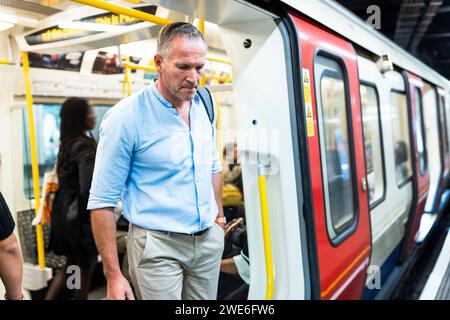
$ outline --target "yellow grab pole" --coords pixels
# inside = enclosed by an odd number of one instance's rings
[[[218,81],[222,81],[226,83],[231,83],[231,79],[232,80],[230,76],[223,77],[212,75],[207,75],[206,74],[205,79],[209,80],[207,79],[214,79]]]
[[[266,273],[266,300],[272,300],[274,292],[274,270],[272,258],[272,254],[270,230],[267,195],[266,182],[266,176],[259,174],[258,177],[259,190],[261,211],[262,221],[263,234],[264,246],[265,257]]]
[[[200,86],[205,86],[206,82],[206,75],[203,73],[199,83]]]
[[[208,59],[206,60],[222,63],[226,64],[230,64],[232,63],[228,60],[217,58],[209,56],[205,58]]]
[[[131,69],[142,70],[150,72],[157,72],[157,71],[156,67],[148,66],[136,65],[138,64],[125,63],[125,67]]]
[[[135,18],[141,20],[153,23],[164,26],[174,21],[163,18],[141,11],[124,6],[113,3],[100,0],[70,0],[73,2],[94,7],[101,9],[118,14],[120,14]]]
[[[199,19],[198,26],[199,31],[203,34],[205,33],[205,23],[204,19]]]
[[[223,156],[222,141],[221,122],[221,106],[219,100],[215,94],[214,97],[216,108],[217,113],[216,122],[216,140],[217,148],[219,155],[220,162],[223,163]]]
[[[124,78],[122,86],[122,94],[125,95],[125,87],[127,87],[127,96],[130,96],[132,93],[131,75],[131,71],[129,67],[130,63],[130,59],[129,56],[126,56],[125,58],[124,73]]]
[[[0,58],[0,64],[10,64],[11,63],[8,59],[4,58]]]
[[[22,52],[22,59],[24,76],[24,80],[26,97],[28,116],[29,141],[30,145],[32,170],[33,186],[35,201],[35,213],[37,216],[40,206],[40,193],[39,172],[37,152],[35,132],[33,110],[33,100],[31,91],[31,87],[29,75],[29,61],[27,52]],[[44,241],[42,224],[38,223],[36,226],[37,250],[38,256],[38,264],[40,269],[45,269],[45,260]]]
[[[198,3],[198,15],[197,15],[199,19],[198,23],[198,27],[199,31],[203,34],[205,33],[205,0],[199,0]]]

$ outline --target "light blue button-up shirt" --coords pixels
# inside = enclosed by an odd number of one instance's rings
[[[93,178],[88,205],[89,210],[117,206],[118,200],[122,199],[124,216],[133,224],[147,229],[186,233],[194,233],[212,226],[218,213],[218,209],[212,185],[212,174],[222,171],[215,142],[215,132],[200,98],[197,94],[192,101],[190,112],[190,129],[173,106],[161,96],[153,82],[149,87],[122,100],[107,112],[101,124]]]

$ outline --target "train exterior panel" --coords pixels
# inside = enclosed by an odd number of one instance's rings
[[[358,74],[355,52],[351,44],[301,18],[292,17],[298,30],[302,57],[304,95],[307,118],[307,130],[311,168],[314,214],[316,223],[317,245],[322,299],[357,299],[361,298],[369,260],[371,246],[369,214],[363,145],[362,120],[360,112]],[[342,92],[321,92],[321,86],[329,78],[341,83],[329,83],[341,87]],[[323,95],[344,94],[336,99],[344,99],[341,110],[331,110],[333,97],[327,98]],[[333,133],[331,129],[340,134],[342,141],[333,141]],[[339,168],[332,168],[338,159],[331,158],[337,155],[342,160]],[[350,205],[338,207],[336,197]],[[343,128],[331,123],[341,121],[347,124]],[[319,57],[325,58],[324,63],[319,63]],[[334,169],[339,172],[330,172]],[[327,66],[328,61],[332,64]]]

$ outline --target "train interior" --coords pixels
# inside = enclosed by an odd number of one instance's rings
[[[299,206],[295,176],[293,144],[288,93],[288,71],[285,62],[285,49],[282,32],[274,20],[275,15],[239,1],[224,0],[216,2],[188,1],[153,1],[141,5],[143,10],[173,21],[187,21],[197,25],[200,11],[205,21],[205,36],[208,43],[208,59],[206,67],[205,84],[213,94],[218,110],[218,148],[224,159],[231,163],[229,174],[233,174],[234,148],[236,144],[242,175],[242,182],[232,178],[224,187],[224,210],[230,222],[223,262],[241,254],[248,241],[248,254],[251,264],[237,264],[239,274],[221,273],[219,295],[220,299],[237,298],[262,299],[266,292],[265,252],[262,224],[258,178],[261,168],[266,169],[268,204],[274,268],[278,278],[275,284],[275,298],[305,297],[304,260],[300,239]],[[100,122],[106,111],[127,94],[140,90],[158,76],[151,64],[156,50],[156,37],[161,26],[148,22],[132,23],[128,26],[112,26],[112,31],[81,30],[81,35],[65,41],[61,29],[70,28],[71,21],[93,21],[92,17],[100,19],[126,19],[120,15],[85,6],[77,6],[69,1],[60,1],[47,13],[37,13],[11,8],[24,22],[0,34],[1,39],[10,45],[0,49],[0,56],[8,57],[14,63],[0,66],[1,133],[2,137],[0,176],[2,191],[12,208],[18,227],[18,232],[25,261],[25,288],[36,298],[41,298],[56,269],[64,263],[64,258],[45,251],[45,269],[38,268],[36,232],[32,224],[35,206],[29,140],[29,120],[26,104],[24,80],[21,70],[21,51],[29,51],[31,86],[41,188],[44,173],[52,170],[56,159],[59,141],[59,111],[63,100],[69,96],[89,97],[97,116],[97,126],[92,133],[97,139]],[[118,223],[118,247],[126,273],[125,248],[123,238],[126,231],[126,221],[120,218],[120,206],[117,211]],[[101,286],[102,280],[93,280],[94,297],[103,299],[106,295]],[[44,223],[44,236],[47,244],[50,227]],[[124,62],[128,62],[137,68],[124,69]],[[100,268],[96,276],[102,277]]]

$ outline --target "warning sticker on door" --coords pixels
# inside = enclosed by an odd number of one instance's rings
[[[311,88],[310,79],[310,74],[308,69],[303,68],[302,72],[303,76],[304,99],[305,104],[307,132],[308,137],[310,137],[314,136],[314,121],[313,117],[312,100]]]

